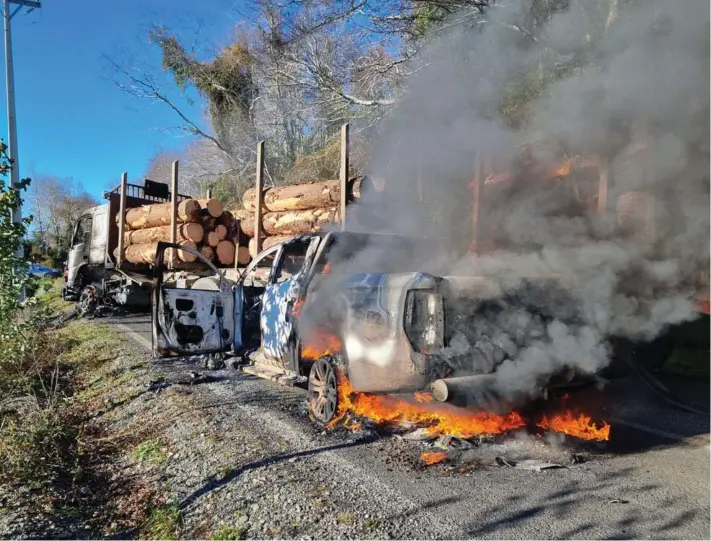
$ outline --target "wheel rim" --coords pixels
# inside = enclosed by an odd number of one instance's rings
[[[312,414],[319,422],[326,423],[332,420],[336,414],[338,402],[337,385],[337,380],[335,371],[332,365],[324,359],[320,359],[314,363],[311,369],[309,377],[309,400]]]

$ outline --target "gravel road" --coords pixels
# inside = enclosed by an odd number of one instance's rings
[[[203,372],[190,362],[158,361],[138,374],[148,391],[123,406],[111,422],[142,422],[155,426],[167,450],[164,462],[133,473],[156,479],[179,505],[184,516],[183,537],[207,537],[224,525],[235,526],[245,537],[312,538],[644,538],[709,539],[709,419],[661,407],[633,382],[623,382],[602,391],[589,390],[586,400],[613,425],[609,445],[581,445],[555,434],[546,439],[516,433],[481,445],[469,453],[477,458],[469,468],[444,463],[424,468],[417,460],[425,444],[370,432],[322,431],[307,419],[304,390],[282,386],[234,371],[209,371],[210,381],[196,385],[181,385],[191,371]],[[109,323],[137,347],[150,346],[150,317],[129,317]],[[567,466],[540,472],[497,466],[493,457],[542,459]],[[585,457],[583,463],[571,464],[573,450]]]

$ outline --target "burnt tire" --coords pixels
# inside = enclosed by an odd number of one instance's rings
[[[337,376],[335,367],[328,359],[318,359],[311,367],[308,380],[308,400],[310,416],[315,422],[325,425],[332,421],[336,417],[338,405],[338,397]]]
[[[94,312],[98,304],[98,293],[96,289],[93,285],[88,285],[81,290],[78,301],[78,309],[81,315],[89,314]]]

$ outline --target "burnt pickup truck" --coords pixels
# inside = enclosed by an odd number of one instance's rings
[[[326,232],[300,236],[269,248],[258,255],[235,282],[230,282],[213,266],[214,276],[193,281],[164,282],[163,251],[169,248],[187,249],[167,243],[159,244],[154,274],[153,301],[153,347],[155,355],[190,355],[228,352],[243,360],[281,377],[307,380],[312,414],[318,422],[328,423],[337,412],[337,365],[341,366],[355,391],[374,393],[403,393],[429,389],[438,401],[456,401],[474,385],[485,389],[487,378],[505,358],[514,358],[521,343],[489,325],[509,303],[492,280],[474,277],[437,276],[437,248],[426,240],[387,235],[343,232]],[[474,404],[465,396],[463,406],[496,409],[508,407],[485,390],[477,393],[479,402]],[[517,301],[545,305],[550,296],[517,294]],[[574,374],[564,371],[554,377],[569,383]],[[537,381],[541,392],[555,381]],[[544,325],[545,313],[541,308],[539,324]],[[491,403],[481,404],[489,396]]]

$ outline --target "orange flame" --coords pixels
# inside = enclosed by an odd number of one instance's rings
[[[302,309],[305,301],[304,299],[300,299],[295,302],[292,311],[293,316],[297,318],[300,318]]]
[[[331,271],[331,266],[330,262],[327,262],[322,271],[322,274],[329,274]]]
[[[302,346],[301,352],[301,356],[306,359],[315,360],[327,355],[333,355],[341,349],[341,345],[340,341],[336,336],[329,332],[312,331],[308,333],[308,342]]]
[[[425,403],[392,396],[355,392],[346,376],[339,370],[338,401],[338,412],[336,418],[328,426],[333,427],[347,415],[367,418],[379,424],[396,423],[411,423],[425,426],[427,435],[453,435],[464,439],[486,434],[497,434],[524,426],[525,422],[518,413],[513,412],[503,416],[482,412],[473,412],[456,408],[446,404]]]
[[[423,392],[414,392],[414,397],[417,402],[432,402],[433,400],[431,393]]]
[[[603,421],[599,428],[588,415],[581,414],[576,418],[571,411],[566,411],[565,413],[556,415],[550,418],[544,415],[542,419],[537,424],[537,426],[547,430],[551,430],[560,432],[586,440],[594,440],[605,441],[609,440],[610,430],[610,425]]]
[[[423,452],[420,457],[420,458],[425,465],[431,465],[439,463],[447,460],[448,456],[447,452]]]

